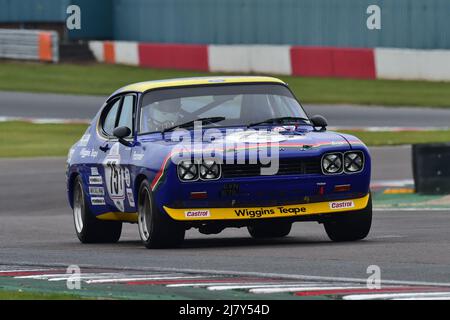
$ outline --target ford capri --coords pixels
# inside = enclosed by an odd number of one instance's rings
[[[332,241],[356,241],[366,237],[371,229],[372,213],[370,186],[371,161],[367,147],[357,137],[327,130],[327,121],[321,116],[308,116],[286,83],[273,77],[210,77],[175,79],[143,82],[126,86],[113,93],[105,102],[79,141],[70,148],[67,161],[67,189],[69,203],[72,209],[76,235],[82,243],[113,243],[120,239],[123,223],[135,223],[144,246],[148,248],[176,247],[182,244],[186,230],[193,228],[204,234],[216,234],[229,227],[246,227],[252,238],[274,238],[285,237],[290,233],[292,224],[299,221],[315,221],[324,225],[325,232]]]

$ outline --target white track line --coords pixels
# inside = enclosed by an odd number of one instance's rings
[[[80,277],[87,279],[90,277],[104,276],[108,279],[120,278],[131,277],[139,278],[144,277],[151,277],[170,276],[174,276],[177,274],[138,274],[134,275],[123,273],[113,273],[109,274],[95,273],[80,273]],[[38,275],[18,276],[14,278],[21,279],[42,279],[46,280],[57,279],[66,280],[69,278],[73,278],[74,274],[63,273],[65,274],[44,274]]]
[[[315,287],[329,287],[330,285],[329,283],[327,284],[309,283],[311,282],[302,283],[284,284],[280,282],[279,283],[269,284],[259,283],[261,284],[251,284],[229,285],[215,285],[207,287],[208,290],[215,291],[227,290],[244,289],[254,289],[265,288],[269,289],[270,288],[274,289],[289,288],[297,288],[302,287],[300,288]]]
[[[416,207],[396,208],[388,207],[390,208],[376,207],[376,204],[375,207],[374,206],[373,211],[377,211],[394,212],[398,212],[402,211],[406,212],[429,211],[446,212],[450,212],[450,207],[448,208],[430,208],[426,207],[420,208]]]
[[[40,272],[47,271],[58,270],[56,269],[13,269],[9,270],[2,270],[1,269],[0,274],[5,273],[25,272]]]
[[[171,276],[163,277],[151,277],[133,278],[131,277],[125,278],[107,279],[89,280],[85,282],[89,284],[95,283],[99,284],[100,283],[106,283],[125,282],[146,281],[172,280],[191,279],[201,278],[205,278],[205,276],[204,275],[200,276],[188,276],[184,275],[186,276],[175,276],[169,277]]]
[[[371,181],[371,186],[372,188],[389,187],[399,187],[414,186],[414,180],[412,179],[403,179],[399,180],[377,180]]]
[[[278,286],[283,285],[283,281],[265,282],[255,282],[257,281],[251,282],[252,281],[246,282],[241,281],[237,282],[234,282],[230,280],[230,282],[217,283],[217,282],[192,283],[172,284],[165,285],[168,287],[190,287],[194,286],[199,287],[219,287],[224,286],[243,287],[266,286]],[[299,283],[294,284],[299,286]]]
[[[348,295],[343,297],[344,300],[365,300],[386,299],[414,299],[419,300],[423,297],[424,298],[450,298],[450,292],[437,292],[427,293],[421,292],[423,293],[403,293],[381,294],[364,294]]]
[[[88,124],[92,121],[88,119],[74,119],[52,118],[36,118],[18,117],[0,116],[0,122],[6,122],[15,121],[26,122],[36,124]]]
[[[367,287],[359,286],[347,286],[343,287],[335,286],[325,286],[307,287],[297,286],[299,287],[281,288],[260,288],[250,289],[249,292],[257,294],[283,293],[284,292],[306,292],[310,291],[331,290],[335,290],[358,289],[363,289]]]

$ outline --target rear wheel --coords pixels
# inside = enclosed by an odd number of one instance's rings
[[[89,207],[86,203],[86,198],[83,190],[81,177],[79,176],[74,180],[73,191],[73,213],[75,229],[78,239],[83,243],[115,243],[120,239],[122,227],[122,222],[112,221],[102,221],[95,218],[95,217],[89,209]]]
[[[148,182],[145,179],[141,184],[139,191],[138,204],[138,226],[141,239],[146,248],[162,248],[177,247],[183,242],[185,234],[185,230],[184,226],[172,220],[166,215],[160,212],[154,203],[152,193],[150,190]]]
[[[361,210],[348,212],[349,213],[338,213],[336,217],[329,221],[324,222],[324,226],[327,234],[330,239],[335,242],[350,241],[355,241],[363,239],[367,236],[371,228],[372,216],[372,201],[370,196],[367,207]]]
[[[279,238],[287,236],[291,230],[292,223],[288,222],[281,222],[261,221],[247,227],[249,234],[254,238]]]

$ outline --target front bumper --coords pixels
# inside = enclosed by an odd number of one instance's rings
[[[179,221],[219,221],[257,219],[284,218],[288,218],[318,215],[361,210],[367,207],[370,196],[370,193],[363,197],[351,199],[300,204],[258,207],[241,207],[219,208],[171,208],[163,206],[166,213],[173,219]]]

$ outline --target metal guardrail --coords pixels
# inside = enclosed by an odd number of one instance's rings
[[[55,62],[59,62],[59,40],[57,32],[53,31],[30,30],[0,29],[0,58],[32,60]]]

